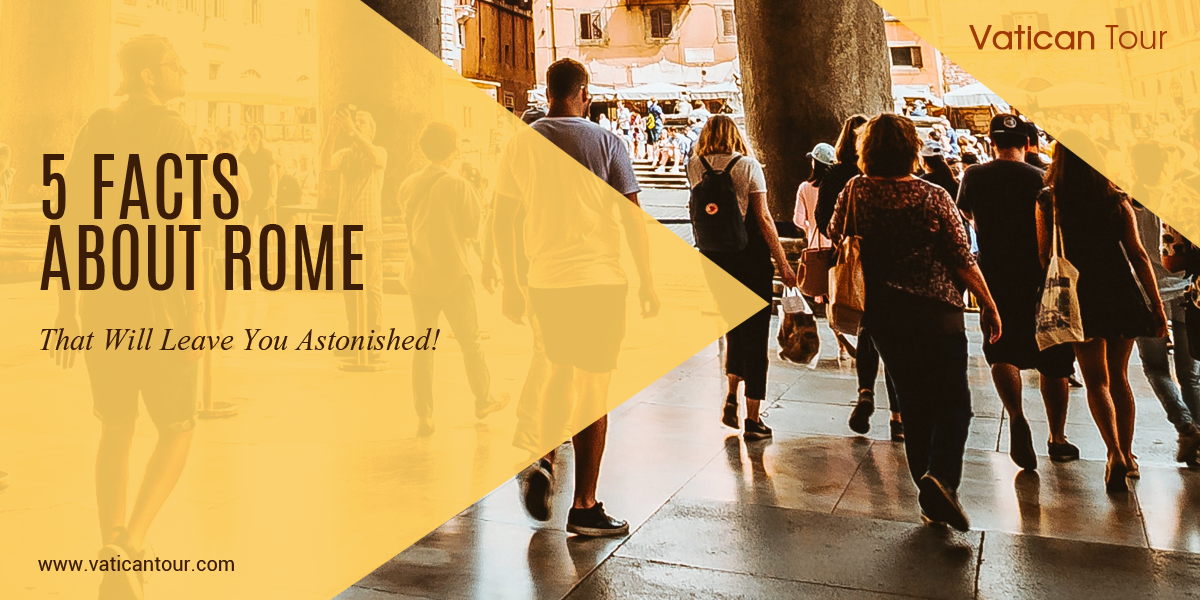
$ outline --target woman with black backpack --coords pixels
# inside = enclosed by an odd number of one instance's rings
[[[738,428],[738,387],[743,381],[747,408],[743,435],[749,440],[770,438],[773,432],[762,421],[758,411],[766,393],[772,294],[775,269],[772,259],[779,265],[784,286],[795,287],[798,279],[788,262],[766,202],[766,184],[761,164],[748,154],[748,149],[734,120],[719,114],[709,119],[702,130],[687,169],[692,194],[690,208],[697,245],[703,255],[767,302],[767,306],[726,334],[726,367],[728,390],[721,422],[732,428]],[[720,311],[723,299],[719,294],[716,299]]]

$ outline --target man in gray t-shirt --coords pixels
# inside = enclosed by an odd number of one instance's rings
[[[553,444],[564,429],[579,429],[566,423],[571,414],[592,415],[605,413],[608,387],[624,334],[628,281],[620,263],[620,231],[623,224],[639,277],[638,295],[644,318],[656,315],[659,307],[650,272],[644,216],[637,208],[639,190],[625,145],[616,135],[584,119],[590,100],[587,93],[588,73],[580,63],[566,58],[551,65],[547,72],[548,115],[514,138],[502,158],[496,193],[495,242],[504,282],[504,315],[521,324],[526,311],[520,276],[525,275],[531,311],[538,324],[550,368],[543,398],[542,441]],[[574,436],[577,486],[566,526],[569,532],[587,536],[618,536],[628,534],[628,523],[608,515],[595,495],[607,429],[607,416],[601,416]],[[553,451],[522,473],[522,493],[526,510],[536,519],[548,520],[554,458]],[[580,167],[558,161],[547,162],[547,141],[576,160]],[[518,273],[516,237],[518,224],[528,264],[527,274]],[[566,403],[574,392],[574,411]],[[613,198],[613,188],[628,199]]]

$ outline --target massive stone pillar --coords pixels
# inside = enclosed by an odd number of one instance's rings
[[[101,0],[57,0],[53,2],[0,1],[0,141],[12,147],[16,174],[9,203],[25,203],[42,199],[42,155],[49,153],[70,154],[76,136],[92,111],[107,105],[112,2]]]
[[[791,220],[796,190],[811,170],[805,155],[818,142],[834,143],[842,120],[855,113],[874,114],[892,109],[889,61],[882,9],[871,0],[735,0],[747,128],[757,156],[765,164],[769,203],[776,220]]]
[[[434,54],[440,56],[442,41],[440,23],[441,8],[439,0],[361,0],[398,28]]]

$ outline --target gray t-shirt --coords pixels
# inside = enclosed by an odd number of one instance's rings
[[[628,151],[623,141],[613,133],[582,117],[545,117],[532,124],[532,128],[623,195],[640,191]]]
[[[524,251],[529,260],[528,285],[534,288],[557,288],[625,284],[627,280],[620,264],[620,227],[617,202],[627,202],[604,187],[604,183],[624,195],[640,191],[626,146],[616,135],[582,118],[548,118],[537,120],[529,130],[516,134],[502,156],[496,194],[518,199],[526,214],[523,224]],[[573,167],[547,141],[571,157],[588,171]]]

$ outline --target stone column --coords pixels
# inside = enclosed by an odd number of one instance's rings
[[[441,52],[441,4],[439,0],[361,0],[366,4],[414,40],[439,57]]]
[[[735,0],[736,14],[747,127],[756,153],[765,166],[769,205],[776,220],[791,220],[797,187],[810,173],[807,154],[817,142],[834,143],[843,119],[858,112],[869,115],[892,110],[890,68],[882,9],[871,0]]]
[[[34,202],[42,199],[42,155],[50,153],[70,154],[76,137],[91,112],[107,104],[109,62],[111,58],[111,2],[102,0],[57,0],[53,2],[6,1],[0,2],[0,141],[12,147],[16,173],[10,203]],[[65,168],[65,163],[58,163],[59,168]]]

